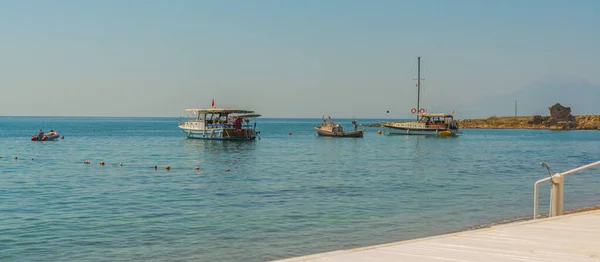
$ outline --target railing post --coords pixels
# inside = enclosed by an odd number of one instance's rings
[[[564,176],[561,174],[554,175],[552,180],[551,195],[551,199],[550,216],[559,216],[563,214],[564,196]]]
[[[537,219],[538,215],[538,187],[539,181],[534,184],[534,204],[533,219]]]
[[[550,176],[546,178],[538,180],[534,186],[534,219],[538,218],[538,190],[539,184],[549,181],[553,184],[551,185],[550,204],[550,210],[549,215],[550,217],[563,215],[564,209],[564,177],[582,171],[595,167],[600,166],[600,161],[576,168],[565,172],[552,174],[550,170],[547,165],[542,162],[541,165],[547,169]]]

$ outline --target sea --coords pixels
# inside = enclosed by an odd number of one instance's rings
[[[250,142],[206,141],[189,139],[177,128],[178,118],[46,117],[0,117],[0,261],[265,261],[386,243],[453,232],[506,220],[533,216],[533,183],[550,175],[539,163],[545,162],[553,172],[562,172],[600,160],[600,131],[580,131],[464,129],[458,137],[393,136],[377,133],[382,128],[368,127],[363,138],[318,138],[313,127],[320,124],[320,119],[258,119],[260,138]],[[566,177],[565,206],[567,210],[600,204],[600,170],[593,169]],[[56,130],[65,138],[57,141],[34,142],[29,139],[40,130]],[[540,186],[540,212],[547,214],[550,184]],[[350,129],[352,119],[333,119]],[[358,119],[359,124],[378,123],[380,119]]]

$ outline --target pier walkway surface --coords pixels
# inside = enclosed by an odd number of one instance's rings
[[[344,250],[279,260],[279,262],[311,261],[318,262],[383,261],[424,261],[428,262],[451,261],[483,261],[487,262],[498,261],[567,261],[571,262],[582,261],[600,261],[600,210],[596,210],[554,217],[526,221],[494,226],[487,228],[386,244],[349,250]]]

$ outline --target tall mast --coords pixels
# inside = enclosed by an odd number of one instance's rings
[[[417,109],[417,119],[418,121],[419,117],[418,115],[420,111],[420,79],[420,57],[418,57],[418,71],[417,82],[418,92]]]

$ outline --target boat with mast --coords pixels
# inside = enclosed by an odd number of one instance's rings
[[[411,109],[411,113],[418,115],[416,121],[411,121],[401,122],[397,121],[391,122],[386,122],[382,123],[382,127],[384,127],[387,133],[391,135],[397,134],[402,135],[421,135],[446,136],[455,136],[458,132],[458,124],[456,120],[453,117],[454,110],[452,114],[444,113],[427,113],[425,109],[420,107],[420,90],[421,84],[420,65],[421,58],[418,56],[417,93],[417,107]]]

